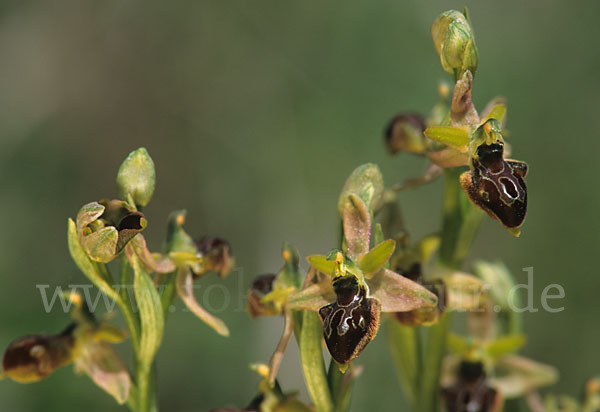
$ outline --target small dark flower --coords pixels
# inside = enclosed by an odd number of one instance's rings
[[[73,363],[77,373],[85,373],[100,387],[116,399],[120,405],[128,400],[131,382],[129,374],[125,365],[116,351],[110,344],[120,342],[126,338],[123,331],[114,325],[96,320],[79,294],[72,292],[67,296],[74,306],[71,315],[73,322],[61,333],[54,335],[32,335],[19,338],[9,345],[3,356],[3,374],[19,383],[30,383],[38,381],[48,376],[60,367]]]
[[[234,265],[234,261],[229,244],[223,239],[211,237],[205,237],[196,242],[192,238],[183,228],[185,222],[186,212],[182,210],[171,213],[168,223],[166,246],[167,255],[177,267],[176,289],[179,295],[190,311],[218,333],[224,336],[229,336],[229,330],[223,321],[206,311],[198,302],[194,294],[194,279],[211,271],[216,271],[223,277],[231,271]]]
[[[423,154],[426,149],[426,140],[423,133],[426,128],[425,120],[422,115],[414,113],[404,113],[397,115],[390,121],[385,130],[385,135],[386,147],[391,154],[395,154],[404,151],[419,154]]]
[[[280,314],[281,310],[276,306],[274,302],[265,303],[261,302],[264,297],[273,291],[273,282],[275,281],[276,275],[272,274],[265,274],[257,277],[253,282],[251,287],[248,292],[247,299],[247,309],[250,316],[253,319],[259,316],[274,316]]]
[[[215,271],[222,277],[226,276],[235,267],[235,262],[230,245],[226,240],[216,237],[204,237],[195,242],[197,249],[198,257],[202,258],[202,273],[196,275],[199,275],[211,271]]]
[[[333,280],[333,287],[337,297],[336,301],[319,309],[319,314],[324,322],[323,333],[329,351],[337,363],[344,364],[357,357],[378,332],[381,304],[378,300],[366,297],[366,290],[358,285],[357,278],[345,276]]]
[[[46,377],[60,367],[67,365],[73,361],[73,355],[74,339],[71,333],[75,324],[73,324],[62,333],[55,335],[31,335],[20,338],[11,343],[4,353],[2,365],[4,374],[17,382],[24,383],[36,382]]]
[[[443,398],[445,407],[447,412],[496,412],[502,409],[502,399],[499,393],[494,389],[487,385],[483,363],[479,362],[463,361],[459,364],[457,382],[453,385],[443,389]]]
[[[437,322],[446,310],[447,290],[446,286],[443,280],[439,279],[435,279],[430,281],[420,281],[423,287],[424,287],[435,295],[438,298],[436,307],[425,307],[405,312],[399,312],[393,313],[396,319],[406,326],[415,327],[419,325],[431,325]]]

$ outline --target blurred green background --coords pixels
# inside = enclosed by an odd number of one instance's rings
[[[36,284],[66,285],[86,282],[70,260],[66,246],[66,221],[84,203],[116,194],[114,182],[119,163],[135,147],[146,146],[157,165],[157,191],[146,212],[151,224],[146,231],[152,248],[160,248],[168,212],[182,207],[188,209],[188,231],[196,236],[217,234],[230,240],[240,268],[223,282],[229,293],[214,288],[208,299],[230,326],[233,336],[222,339],[190,314],[179,310],[170,317],[158,362],[161,405],[165,411],[203,411],[225,405],[244,406],[254,394],[257,376],[246,367],[249,362],[267,361],[280,335],[281,319],[250,320],[244,310],[245,290],[255,275],[279,270],[281,241],[291,241],[305,255],[329,250],[336,243],[336,197],[347,175],[362,162],[378,162],[388,185],[421,172],[425,161],[405,155],[391,158],[384,149],[381,129],[396,111],[427,111],[437,100],[437,82],[449,78],[441,69],[428,30],[435,17],[445,9],[469,7],[481,56],[473,97],[478,108],[500,93],[509,99],[508,125],[514,157],[529,162],[530,208],[522,236],[517,240],[488,218],[471,256],[490,259],[502,258],[520,281],[526,280],[523,268],[534,266],[536,307],[544,287],[555,282],[566,288],[563,313],[526,313],[525,326],[530,339],[523,353],[559,368],[563,379],[551,390],[578,395],[586,378],[599,372],[598,245],[600,192],[598,188],[600,65],[600,2],[555,0],[461,1],[294,2],[282,1],[0,1],[0,256],[2,279],[0,306],[0,347],[23,334],[58,331],[69,321],[59,307],[46,314]],[[85,377],[74,377],[69,366],[36,385],[20,385],[8,380],[0,382],[0,410],[12,412],[45,411],[122,411]],[[390,361],[383,329],[357,362],[366,366],[355,393],[352,411],[394,411],[405,405]],[[402,192],[403,211],[413,234],[418,237],[439,226],[441,184],[437,182],[421,190]],[[306,396],[294,342],[282,367],[281,384]],[[202,280],[203,287],[221,282],[212,276]]]

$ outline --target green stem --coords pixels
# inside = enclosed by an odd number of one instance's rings
[[[133,309],[133,304],[127,287],[131,284],[130,269],[126,256],[123,256],[121,262],[121,287],[119,294],[121,297],[121,302],[118,302],[122,311],[130,333],[134,353],[137,356],[139,345],[140,325],[139,318]]]
[[[334,407],[334,412],[346,412],[349,410],[352,393],[352,389],[354,382],[353,364],[350,364],[347,370],[343,374],[340,370],[336,362],[332,359],[328,369],[328,380],[330,391],[333,397]]]
[[[300,354],[304,377],[310,395],[315,405],[317,412],[333,412],[333,403],[327,380],[323,358],[322,347],[321,343],[322,339],[322,324],[317,313],[310,311],[303,311],[303,316],[302,325],[299,342]]]
[[[161,303],[165,320],[170,312],[169,310],[176,296],[176,281],[177,271],[166,274],[160,274],[156,275],[158,284],[161,289]]]
[[[417,403],[419,399],[420,384],[422,365],[421,342],[421,332],[420,328],[405,326],[394,319],[390,319],[387,330],[390,349],[391,354],[395,364],[402,387],[412,406],[414,411],[418,408]]]
[[[444,171],[444,188],[442,232],[442,240],[439,256],[439,264],[450,269],[460,270],[474,241],[483,218],[484,214],[470,203],[462,189],[460,183],[461,168],[451,168]],[[438,323],[429,328],[426,346],[424,352],[423,367],[421,373],[421,391],[419,397],[418,410],[424,412],[436,412],[439,408],[439,385],[442,362],[445,355],[451,315],[446,312]]]
[[[440,319],[438,323],[428,328],[427,340],[424,351],[423,365],[421,373],[422,374],[418,406],[417,410],[423,412],[435,412],[439,410],[440,377],[442,362],[446,352],[447,339],[451,317],[451,313],[445,313]]]
[[[484,216],[484,213],[471,204],[462,189],[459,179],[462,172],[462,168],[453,168],[444,170],[443,218],[442,227],[442,242],[440,248],[439,259],[439,263],[444,266],[457,270],[461,268],[474,241]]]
[[[138,412],[150,412],[150,408],[152,403],[152,398],[151,378],[152,368],[143,362],[138,361],[136,373],[138,394]]]

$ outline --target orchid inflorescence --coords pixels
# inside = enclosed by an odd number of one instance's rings
[[[430,32],[443,69],[453,76],[454,86],[439,85],[440,100],[427,116],[412,112],[396,114],[385,128],[385,143],[391,155],[407,152],[427,158],[426,173],[386,188],[379,167],[370,163],[355,168],[342,187],[336,206],[340,225],[339,240],[330,250],[306,256],[306,263],[296,248],[286,241],[281,248],[282,266],[277,272],[256,276],[247,293],[247,310],[250,317],[273,316],[284,318],[281,336],[268,363],[250,365],[261,377],[256,394],[244,408],[221,408],[212,411],[283,412],[348,412],[354,385],[364,367],[358,358],[376,336],[382,325],[386,325],[389,347],[405,396],[415,412],[437,412],[441,406],[448,412],[499,412],[511,399],[525,398],[534,411],[563,412],[594,412],[600,405],[600,381],[594,378],[587,384],[584,402],[550,395],[543,401],[536,390],[559,379],[556,369],[517,354],[526,341],[520,314],[512,310],[514,279],[504,264],[476,261],[469,271],[463,267],[485,213],[505,227],[513,236],[519,236],[527,213],[527,163],[507,158],[512,149],[505,140],[506,101],[495,97],[479,114],[471,98],[479,56],[468,13],[451,10],[441,14],[434,22]],[[204,309],[194,297],[194,282],[211,271],[224,278],[235,265],[230,244],[215,236],[194,240],[184,229],[186,211],[174,211],[168,219],[167,234],[162,253],[150,253],[143,232],[149,223],[143,211],[154,193],[155,179],[154,163],[144,148],[132,152],[122,164],[117,177],[118,199],[105,199],[85,204],[68,224],[68,246],[74,262],[95,286],[116,302],[127,323],[126,331],[91,313],[82,297],[74,290],[66,296],[73,307],[69,324],[58,334],[24,336],[10,343],[3,356],[3,375],[21,383],[34,382],[71,363],[122,404],[126,403],[132,411],[158,411],[152,366],[163,337],[164,325],[174,299],[179,296],[187,307],[219,335],[230,335],[224,322]],[[444,176],[441,229],[414,241],[401,213],[400,198],[405,188],[415,188]],[[276,377],[292,335],[298,343],[302,370],[312,403],[305,402],[293,392],[285,392]],[[134,357],[131,365],[126,364],[111,344],[131,339]],[[121,285],[133,284],[134,297],[116,286],[108,263],[120,260]],[[456,311],[466,312],[466,334],[451,333],[451,316]],[[324,350],[332,357],[327,367]]]

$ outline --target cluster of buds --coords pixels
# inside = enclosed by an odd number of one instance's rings
[[[387,147],[392,154],[403,151],[426,156],[431,163],[423,177],[412,179],[396,187],[398,189],[428,182],[441,175],[444,168],[469,166],[469,170],[461,175],[460,182],[467,196],[473,204],[498,221],[514,235],[518,236],[526,214],[527,206],[527,191],[525,180],[528,168],[526,163],[505,158],[508,148],[502,136],[506,110],[504,99],[497,98],[491,101],[480,116],[472,101],[473,78],[477,67],[478,55],[472,28],[466,12],[448,11],[437,18],[432,27],[432,37],[444,70],[453,75],[455,83],[451,99],[446,85],[439,88],[442,100],[432,111],[428,118],[413,113],[396,115],[386,128],[385,135]]]

